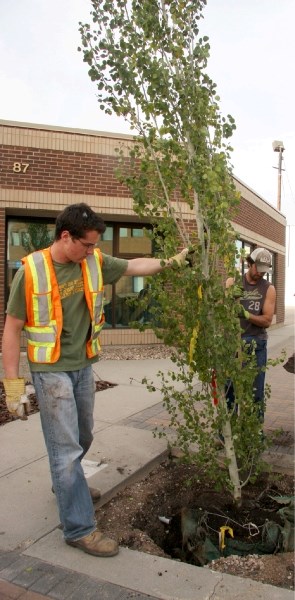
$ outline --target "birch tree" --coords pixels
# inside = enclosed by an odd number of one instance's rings
[[[150,325],[162,340],[172,347],[175,366],[167,375],[161,373],[161,389],[164,403],[170,413],[171,425],[177,435],[175,443],[182,448],[187,459],[198,463],[206,476],[215,479],[216,483],[230,488],[237,503],[241,502],[241,488],[259,472],[262,443],[260,433],[261,427],[253,404],[252,387],[257,370],[253,351],[242,348],[238,315],[239,303],[235,295],[236,287],[226,292],[224,284],[225,275],[238,278],[236,268],[236,236],[231,223],[239,204],[232,178],[230,139],[236,124],[231,115],[222,116],[216,86],[208,74],[209,38],[200,34],[200,25],[206,0],[92,0],[92,24],[80,24],[83,58],[89,67],[89,75],[96,85],[99,108],[108,115],[115,114],[126,119],[134,133],[134,141],[126,152],[124,145],[118,149],[118,163],[121,182],[128,186],[133,199],[134,211],[153,224],[153,237],[159,256],[168,257],[181,246],[190,247],[190,267],[167,270],[151,280],[148,293],[144,300],[153,316]],[[237,401],[237,410],[228,410],[225,395],[226,383],[233,380]],[[219,432],[224,448],[226,469],[220,469],[219,451],[214,441]],[[156,388],[152,382],[146,382],[150,390]]]

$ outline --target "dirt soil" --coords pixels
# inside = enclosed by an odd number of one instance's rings
[[[294,478],[286,475],[264,475],[254,484],[248,485],[243,492],[244,503],[242,511],[237,512],[228,494],[215,492],[213,484],[203,481],[195,467],[178,463],[171,460],[162,464],[144,478],[117,494],[111,501],[97,509],[96,515],[99,529],[118,539],[121,545],[139,551],[176,560],[181,560],[205,568],[259,581],[294,591],[294,552],[265,555],[231,556],[221,558],[204,565],[201,553],[196,549],[193,553],[189,551],[187,543],[183,547],[181,529],[181,516],[190,514],[190,509],[199,511],[206,516],[206,523],[211,539],[218,543],[218,531],[222,525],[232,527],[236,540],[253,541],[249,536],[249,523],[257,525],[260,531],[266,520],[275,520],[282,525],[282,520],[275,514],[279,507],[269,496],[294,495]],[[102,360],[129,360],[151,358],[168,358],[172,351],[158,345],[142,347],[124,347],[122,357],[122,347],[113,347],[105,348],[102,355]],[[3,386],[0,381],[0,426],[15,419],[7,411]],[[38,412],[38,405],[33,390],[29,397],[31,405],[30,414]],[[116,385],[111,382],[100,380],[95,382],[97,391]],[[167,523],[158,518],[163,516]]]
[[[169,461],[163,463],[142,480],[126,488],[105,505],[97,509],[96,513],[99,529],[119,540],[120,545],[136,550],[159,556],[187,562],[213,570],[253,579],[265,583],[294,590],[294,552],[265,555],[231,556],[213,561],[205,565],[198,551],[190,552],[187,545],[182,543],[181,522],[182,515],[189,514],[189,508],[206,515],[206,524],[205,528],[218,547],[218,531],[222,525],[226,525],[232,528],[236,539],[249,542],[257,541],[257,537],[250,537],[248,523],[257,525],[260,531],[266,520],[271,520],[283,525],[281,518],[276,514],[280,506],[269,496],[294,495],[294,477],[264,474],[255,485],[251,484],[244,489],[243,498],[243,507],[239,511],[234,507],[230,494],[216,492],[213,486],[201,480],[195,467]],[[163,517],[170,523],[164,523],[159,517]]]

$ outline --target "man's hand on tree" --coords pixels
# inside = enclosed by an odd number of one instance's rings
[[[248,320],[250,316],[250,313],[246,310],[242,304],[239,304],[238,307],[237,315],[240,319],[241,318]]]
[[[185,266],[189,264],[189,260],[188,262],[187,257],[189,251],[187,247],[179,253],[175,255],[168,259],[167,264],[169,266],[176,266],[180,267]]]
[[[241,285],[237,284],[233,284],[230,288],[232,297],[237,300],[243,297],[244,292],[244,288]]]

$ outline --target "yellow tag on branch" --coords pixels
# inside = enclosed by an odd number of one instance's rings
[[[225,533],[228,532],[228,533],[233,539],[234,535],[233,530],[231,527],[227,526],[222,526],[220,527],[219,536],[219,548],[222,552],[226,546],[225,541]]]

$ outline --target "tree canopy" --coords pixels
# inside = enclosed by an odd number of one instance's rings
[[[135,133],[134,141],[118,148],[118,171],[121,181],[129,188],[135,212],[153,223],[153,235],[159,256],[170,256],[181,244],[191,248],[191,267],[167,269],[151,280],[149,292],[143,301],[149,304],[153,318],[149,324],[162,339],[175,350],[174,359],[176,366],[167,377],[162,373],[162,399],[171,415],[171,427],[177,430],[177,442],[190,457],[193,444],[199,447],[193,458],[204,466],[207,475],[230,487],[237,501],[241,500],[241,487],[259,471],[259,450],[262,446],[260,433],[261,427],[253,404],[252,389],[257,369],[253,351],[242,347],[239,317],[239,303],[233,290],[225,290],[225,274],[240,280],[236,267],[238,256],[232,221],[239,205],[239,198],[232,179],[230,139],[236,124],[231,115],[222,116],[216,86],[208,74],[209,38],[199,34],[206,0],[92,0],[92,24],[80,24],[83,57],[89,68],[89,75],[96,85],[99,108],[107,114],[113,113],[126,119]],[[221,471],[214,439],[222,431],[229,479]],[[239,419],[235,410],[228,411],[224,390],[230,379],[235,385]],[[155,384],[147,382],[152,391]]]

